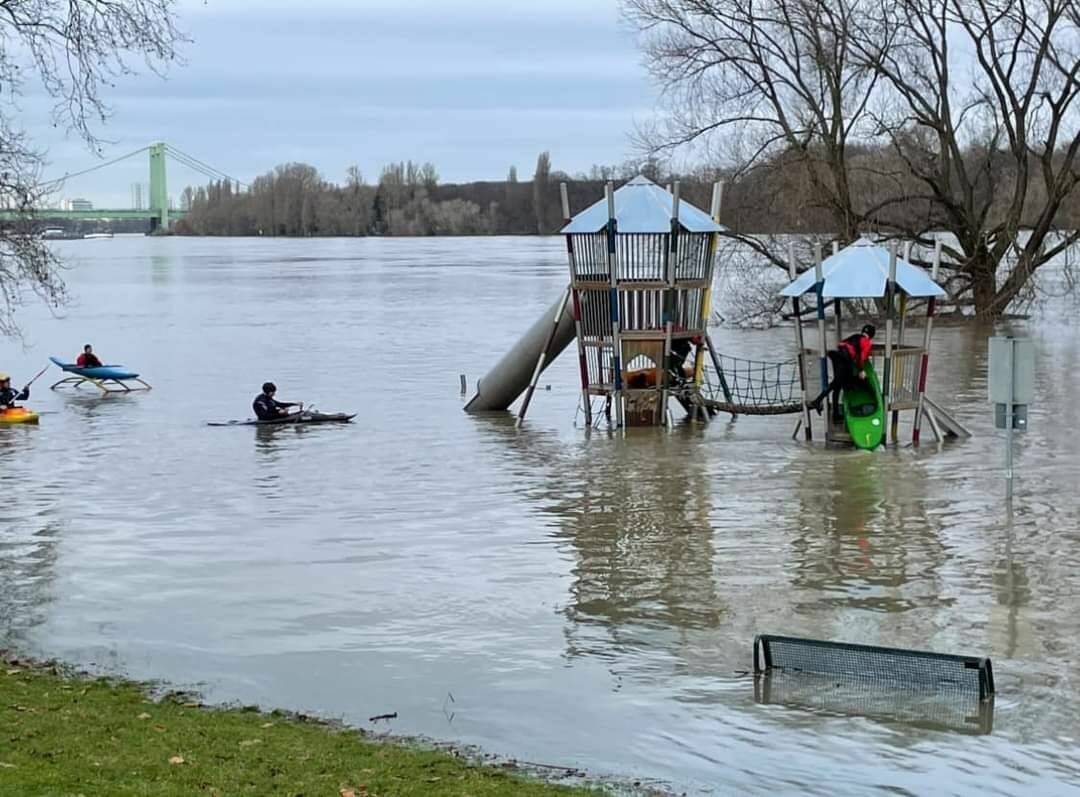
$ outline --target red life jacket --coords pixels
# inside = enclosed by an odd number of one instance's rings
[[[860,333],[848,337],[839,344],[839,348],[843,349],[851,358],[857,368],[861,369],[871,357],[873,344],[872,339],[864,334]]]

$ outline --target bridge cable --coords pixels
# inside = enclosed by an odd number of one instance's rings
[[[224,173],[212,168],[204,166],[200,163],[181,154],[168,149],[168,154],[178,163],[187,167],[197,172],[202,175],[215,179],[231,179]]]
[[[112,165],[148,150],[150,146],[147,146],[114,159],[74,173],[67,173],[63,177],[41,183],[39,186],[43,188],[48,186],[59,185],[67,180],[87,174]]]
[[[217,179],[225,179],[245,187],[249,187],[248,184],[176,148],[169,144],[166,144],[166,148],[172,156],[189,167],[201,172],[207,176],[217,175]]]

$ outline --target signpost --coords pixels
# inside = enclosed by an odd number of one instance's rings
[[[988,384],[989,400],[994,406],[996,428],[1006,430],[1006,498],[1011,501],[1013,485],[1013,432],[1027,430],[1028,406],[1034,398],[1034,345],[1030,339],[1007,336],[994,336],[989,339],[989,371]]]

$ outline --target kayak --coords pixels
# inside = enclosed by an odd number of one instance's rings
[[[23,424],[36,424],[40,421],[38,414],[24,407],[14,407],[0,410],[0,425]]]
[[[335,413],[303,412],[288,415],[278,419],[268,420],[249,419],[243,420],[234,420],[223,422],[208,422],[208,426],[288,426],[327,423],[343,423],[350,422],[357,414]]]
[[[139,374],[125,369],[120,365],[103,365],[99,367],[81,367],[73,363],[66,363],[55,357],[49,357],[51,361],[66,372],[73,373],[89,379],[99,379],[124,381],[138,378]]]
[[[859,449],[872,450],[882,444],[885,430],[885,415],[880,384],[872,363],[868,361],[864,368],[866,375],[865,380],[857,380],[858,384],[847,388],[843,391],[842,400],[846,425],[854,445]]]

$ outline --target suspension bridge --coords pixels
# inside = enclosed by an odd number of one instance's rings
[[[47,192],[56,191],[68,180],[92,173],[144,154],[148,154],[149,170],[149,195],[147,208],[56,209],[52,208],[0,209],[0,220],[78,221],[148,220],[150,232],[168,231],[172,222],[186,215],[186,210],[170,207],[166,164],[169,159],[213,181],[227,181],[241,187],[245,184],[214,167],[164,142],[157,142],[121,156],[44,183],[40,186]]]

